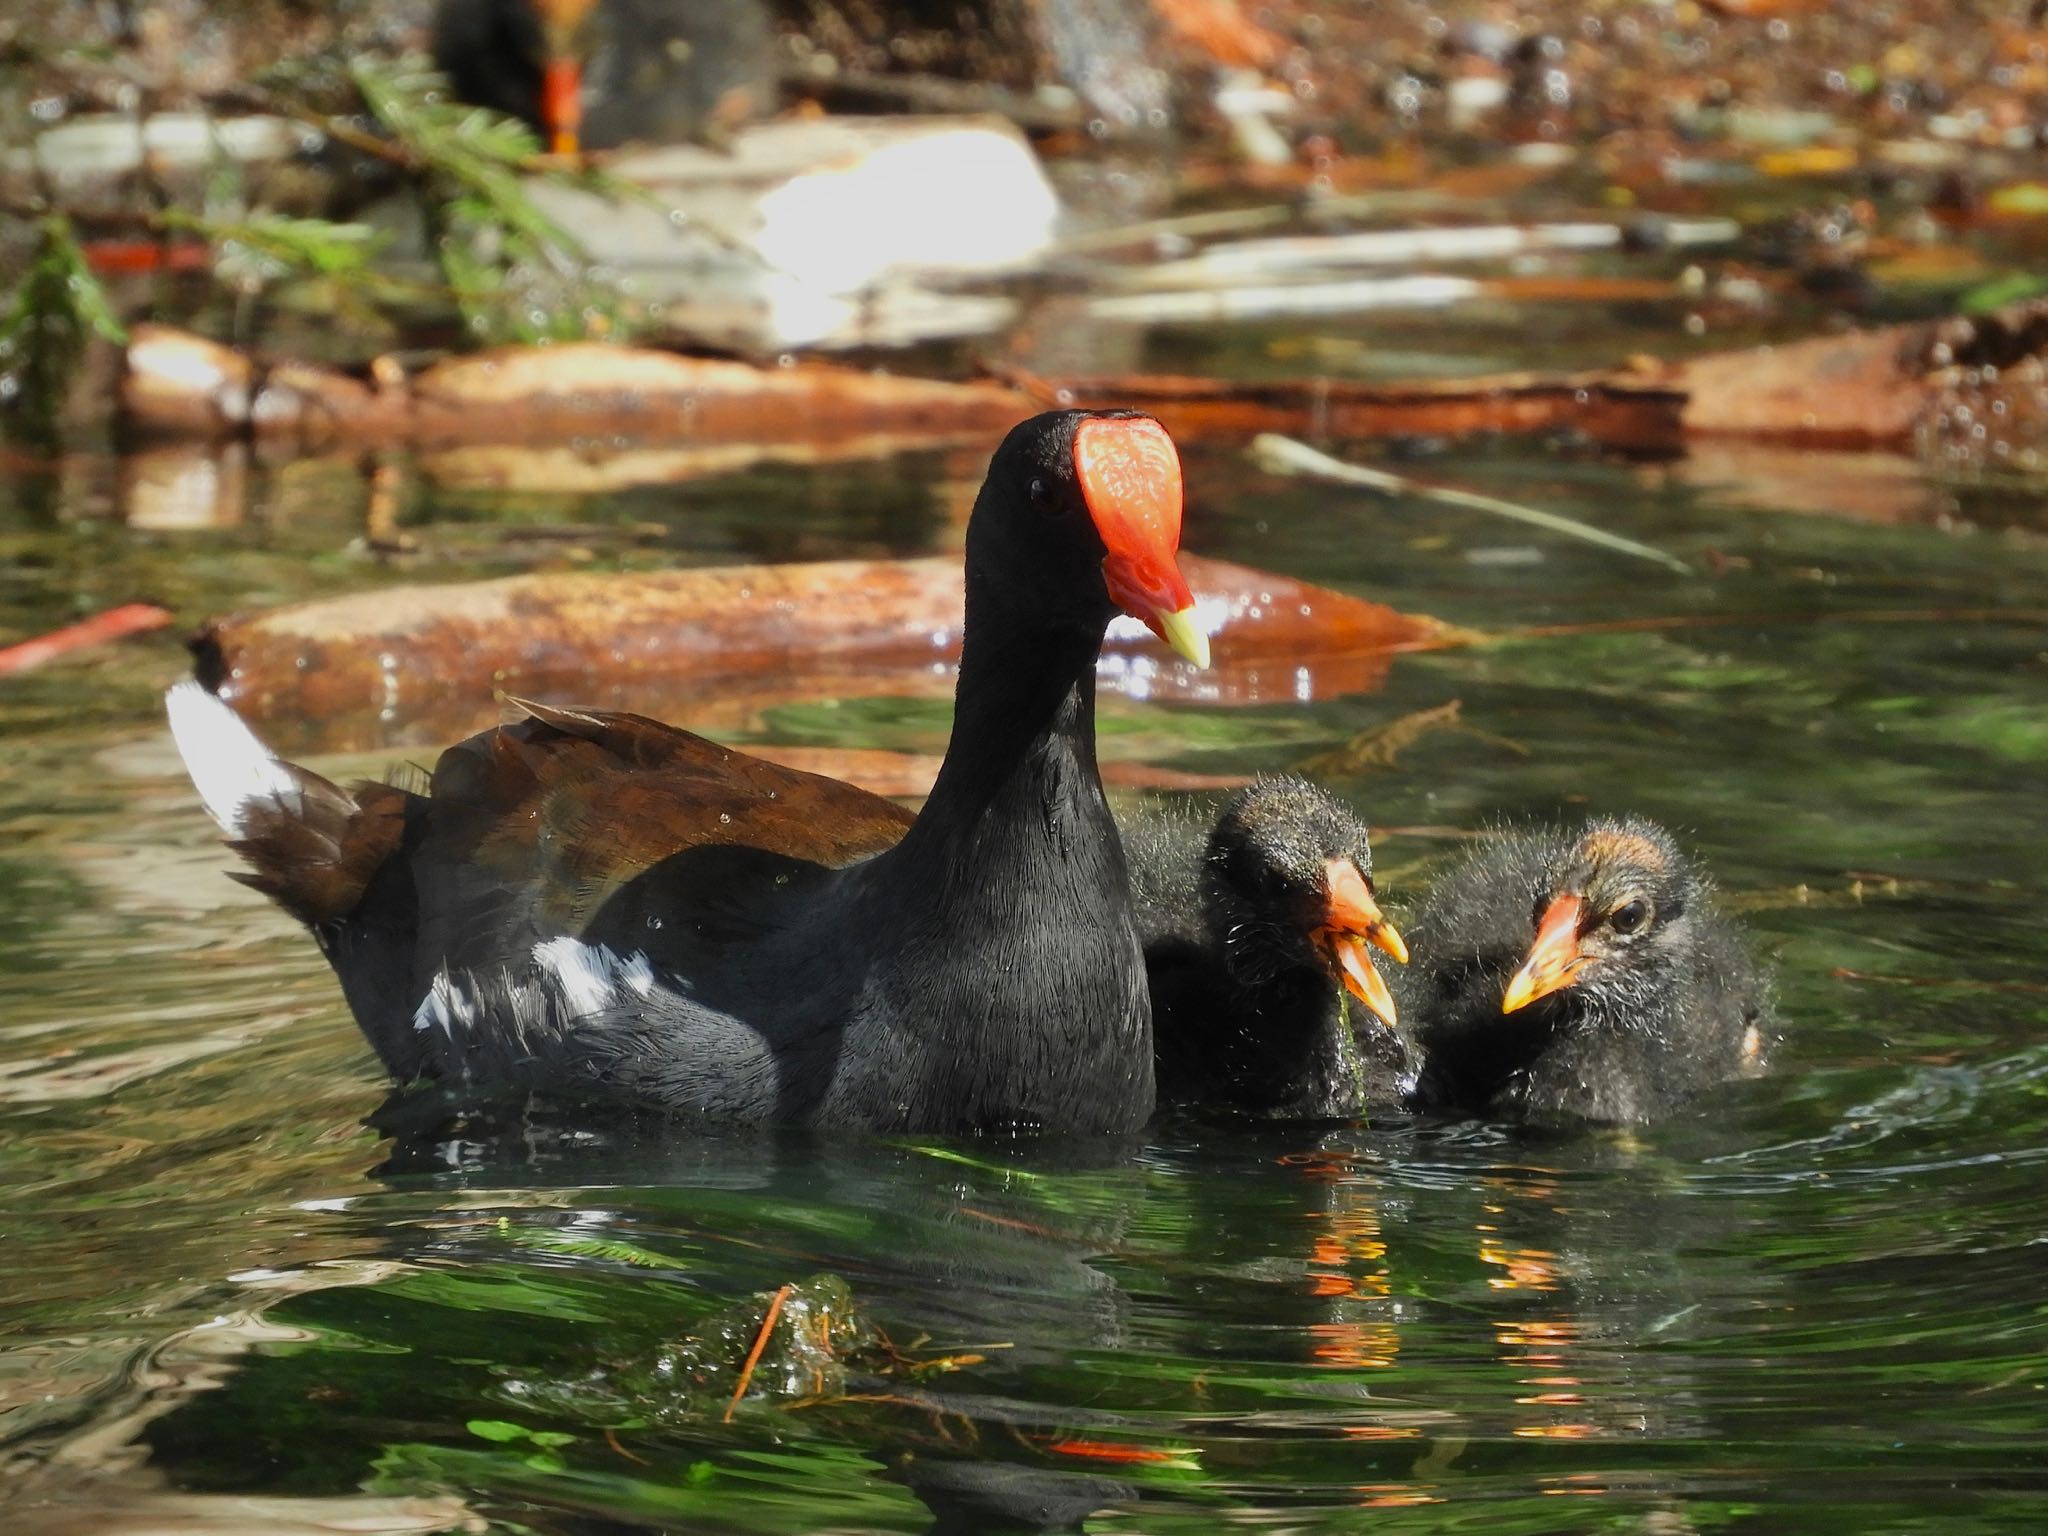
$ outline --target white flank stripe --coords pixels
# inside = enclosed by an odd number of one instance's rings
[[[622,1000],[621,994],[628,990],[644,998],[652,984],[652,966],[643,953],[623,961],[604,945],[591,946],[565,935],[536,945],[532,953],[536,966],[554,977],[569,1016],[578,1017],[595,1013]]]

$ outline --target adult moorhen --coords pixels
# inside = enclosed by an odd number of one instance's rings
[[[1228,799],[1209,832],[1190,816],[1160,810],[1126,820],[1124,830],[1153,1006],[1156,1072],[1160,1102],[1219,1107],[1278,1118],[1346,1118],[1400,1099],[1414,1075],[1392,996],[1367,951],[1368,944],[1405,961],[1404,942],[1376,905],[1368,831],[1348,807],[1303,777],[1264,778]],[[1343,997],[1347,991],[1371,1010],[1353,1025]]]
[[[172,691],[171,727],[202,799],[255,871],[243,877],[313,927],[367,1036],[394,1076],[638,1105],[723,1121],[953,1131],[1033,1128],[1112,1133],[1142,1126],[1154,1105],[1151,1023],[1123,853],[1095,768],[1094,673],[1105,626],[1119,609],[1143,620],[1197,666],[1208,656],[1176,558],[1182,501],[1179,461],[1163,428],[1135,412],[1044,414],[1013,429],[996,453],[967,528],[965,627],[952,742],[921,815],[839,782],[774,766],[642,717],[527,706],[528,719],[478,735],[441,756],[427,797],[379,784],[347,791],[271,755],[226,706],[194,684]]]
[[[434,18],[433,59],[462,99],[523,119],[540,132],[550,152],[566,154],[632,142],[674,143],[714,136],[774,107],[776,62],[773,31],[761,0],[441,0]]]
[[[1411,925],[1415,962],[1396,983],[1400,1007],[1424,1054],[1416,1106],[1517,1120],[1637,1123],[1651,1120],[1714,1082],[1761,1073],[1770,1041],[1771,1002],[1768,980],[1734,926],[1716,908],[1707,882],[1664,829],[1639,817],[1593,819],[1582,828],[1511,833],[1480,845],[1435,883]]]

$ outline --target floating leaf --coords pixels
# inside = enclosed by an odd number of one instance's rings
[[[350,75],[370,111],[417,164],[434,255],[471,331],[482,339],[528,341],[617,335],[625,328],[619,296],[588,279],[589,256],[573,234],[543,212],[527,194],[524,178],[540,154],[540,144],[525,123],[456,101],[444,77],[417,56],[390,61],[361,56],[350,63]]]

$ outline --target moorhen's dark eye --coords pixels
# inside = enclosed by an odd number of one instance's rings
[[[1050,484],[1044,477],[1034,477],[1029,481],[1028,492],[1033,508],[1043,513],[1050,513],[1056,511],[1057,507]]]
[[[1616,933],[1624,935],[1632,934],[1647,925],[1652,915],[1650,904],[1641,898],[1634,898],[1609,913],[1608,924]]]

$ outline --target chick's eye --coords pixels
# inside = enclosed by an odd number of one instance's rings
[[[1652,915],[1649,903],[1640,898],[1634,898],[1609,913],[1608,924],[1616,933],[1625,935],[1634,933],[1646,926]]]
[[[1056,510],[1051,487],[1044,477],[1033,477],[1029,483],[1028,492],[1031,503],[1036,510],[1049,513]]]

